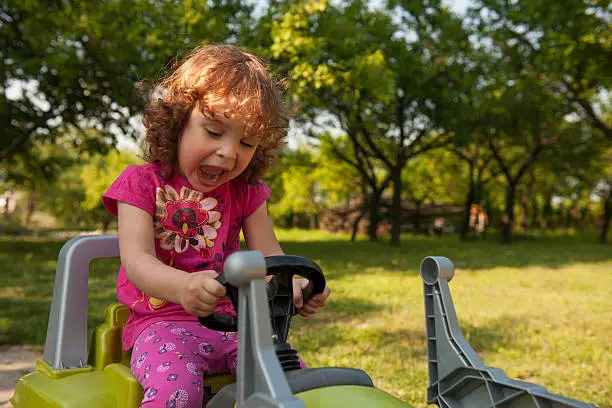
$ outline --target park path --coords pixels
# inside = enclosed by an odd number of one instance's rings
[[[11,407],[8,401],[12,395],[18,379],[24,375],[34,370],[35,366],[35,360],[42,355],[42,347],[38,347],[23,345],[0,345],[0,408],[6,408]]]

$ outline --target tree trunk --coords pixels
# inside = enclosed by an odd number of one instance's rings
[[[565,230],[569,230],[569,229],[571,225],[572,212],[574,203],[572,203],[569,208],[567,208],[564,218],[564,226]]]
[[[102,222],[102,234],[106,234],[108,232],[110,223],[112,222],[112,219],[106,216]]]
[[[469,188],[464,206],[464,211],[462,223],[460,233],[460,239],[463,241],[467,240],[469,236],[469,222],[470,218],[471,206],[474,201],[474,197],[475,193],[474,188],[474,184],[473,180],[470,180]]]
[[[10,215],[9,210],[10,212],[10,205],[12,196],[12,192],[11,190],[7,190],[5,194],[6,202],[5,200],[4,211],[4,219],[7,220],[9,219]]]
[[[524,234],[527,235],[529,231],[529,215],[530,217],[529,209],[529,205],[528,196],[525,194],[520,197],[520,204],[522,215],[522,217],[521,226]]]
[[[380,220],[379,210],[380,210],[380,194],[376,192],[373,192],[369,201],[368,206],[369,225],[368,228],[368,236],[370,241],[377,241],[378,239],[377,231]]]
[[[28,196],[27,207],[25,221],[26,226],[30,226],[31,219],[36,208],[36,199],[32,193],[31,192]]]
[[[287,228],[294,228],[294,213],[291,211],[286,217],[286,223]]]
[[[602,198],[602,204],[604,208],[603,215],[603,223],[600,235],[600,243],[605,244],[607,243],[607,239],[610,222],[612,215],[612,202],[610,193],[606,193]]]
[[[309,230],[315,230],[316,228],[316,217],[314,214],[310,214],[309,217]]]
[[[504,216],[502,220],[501,237],[501,242],[507,244],[511,243],[512,239],[512,234],[514,219],[514,211],[515,189],[515,184],[509,184],[506,190],[505,203],[505,212]]]
[[[554,210],[552,206],[552,199],[553,195],[552,192],[547,192],[544,197],[545,201],[542,210],[542,214],[540,223],[540,227],[548,229],[549,228],[555,229],[554,218]]]
[[[291,227],[294,228],[298,228],[300,227],[299,222],[299,217],[297,213],[292,213],[291,220]]]
[[[364,215],[364,211],[363,209],[353,223],[352,227],[351,238],[351,242],[354,242],[356,239],[357,232],[359,224],[359,223],[362,219]]]
[[[400,238],[402,219],[401,193],[402,187],[401,172],[401,168],[392,168],[393,194],[391,213],[391,236],[390,245],[397,247],[400,243]]]
[[[362,178],[360,185],[361,192],[362,198],[359,204],[359,208],[358,209],[359,213],[357,217],[354,221],[352,227],[351,238],[351,242],[355,242],[357,234],[359,228],[359,224],[366,215],[368,211],[367,202],[368,192],[367,183]]]
[[[527,185],[525,190],[521,198],[521,203],[523,215],[523,230],[526,235],[529,232],[532,226],[531,223],[531,217],[532,217],[530,205],[534,195],[533,192],[535,181],[535,174],[534,167],[529,168],[529,177],[527,180]]]
[[[538,222],[540,218],[540,209],[537,201],[533,194],[530,200],[530,215],[529,219],[528,226],[531,229],[537,229],[538,227]]]

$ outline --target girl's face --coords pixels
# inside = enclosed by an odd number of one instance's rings
[[[237,177],[246,169],[253,157],[259,141],[253,137],[247,137],[244,133],[244,123],[238,118],[226,118],[221,112],[229,111],[229,106],[222,101],[210,106],[211,110],[217,114],[212,118],[207,118],[197,109],[193,109],[189,120],[179,141],[178,150],[178,172],[196,189],[203,192],[208,192]]]

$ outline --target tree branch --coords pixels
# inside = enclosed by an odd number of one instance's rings
[[[505,176],[508,182],[511,182],[512,178],[512,176],[508,168],[503,161],[500,154],[491,137],[487,137],[488,144],[502,172]]]

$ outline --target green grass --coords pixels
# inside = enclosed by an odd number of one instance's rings
[[[511,377],[544,385],[550,391],[606,407],[612,407],[612,301],[612,249],[595,243],[595,236],[542,237],[535,240],[518,240],[510,246],[499,245],[495,239],[461,243],[454,237],[404,237],[401,248],[390,248],[387,243],[349,242],[346,236],[294,230],[277,232],[285,252],[310,258],[322,265],[333,293],[327,307],[314,319],[295,319],[290,339],[310,367],[332,365],[358,367],[368,372],[377,386],[418,407],[424,407],[427,375],[422,285],[418,272],[419,261],[426,255],[448,256],[455,263],[457,272],[450,285],[456,310],[464,335],[487,365],[502,368]],[[0,343],[43,344],[52,290],[55,259],[63,242],[6,239],[0,239],[0,258],[5,266],[0,294]],[[104,306],[113,301],[117,261],[95,261],[90,276],[90,328],[101,322]]]

